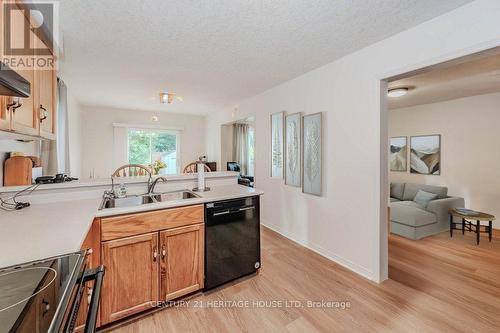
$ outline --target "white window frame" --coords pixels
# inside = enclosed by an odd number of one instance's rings
[[[150,133],[154,132],[168,134],[176,136],[176,174],[180,173],[181,161],[180,147],[181,147],[180,143],[181,139],[181,134],[180,130],[174,130],[166,129],[151,127],[141,127],[135,126],[133,127],[127,127],[127,137],[126,154],[128,163],[130,163],[129,156],[130,147],[129,136],[130,131],[136,130],[143,131]],[[152,163],[152,159],[151,138],[150,139],[150,159]]]

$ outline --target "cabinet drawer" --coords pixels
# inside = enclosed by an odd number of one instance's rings
[[[204,205],[196,205],[194,206],[180,207],[176,208],[125,215],[103,218],[101,220],[101,225],[102,241],[104,241],[146,233],[173,228],[188,225],[202,223],[204,222]]]

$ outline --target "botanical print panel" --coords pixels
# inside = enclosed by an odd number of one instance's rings
[[[285,158],[285,184],[298,187],[301,187],[301,141],[301,114],[299,113],[285,116],[285,147],[286,151]]]
[[[271,115],[271,177],[276,178],[283,178],[284,148],[283,138],[284,136],[283,121],[284,123],[284,112],[279,112]]]
[[[393,137],[390,141],[390,171],[396,171],[407,172],[407,137]]]
[[[411,153],[410,154],[410,169],[411,173],[433,175],[440,175],[441,139],[440,135],[428,135],[426,136],[417,136],[411,137],[410,142]]]
[[[303,192],[316,195],[321,195],[322,189],[322,113],[317,113],[315,114],[303,116]]]

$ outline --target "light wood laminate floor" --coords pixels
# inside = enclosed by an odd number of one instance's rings
[[[458,231],[452,240],[447,232],[419,241],[412,241],[396,236],[390,236],[390,279],[379,286],[263,227],[262,236],[262,248],[263,266],[259,274],[211,293],[197,296],[191,299],[188,307],[182,306],[166,309],[127,324],[114,328],[114,332],[327,332],[498,332],[500,328],[500,236],[497,231],[491,244],[483,235],[481,244],[476,246],[473,234],[462,236]],[[350,301],[350,308],[307,307],[308,300],[319,301]],[[301,301],[302,308],[290,303],[274,308],[261,308],[255,301]],[[194,303],[214,306],[215,301],[230,301],[225,306],[214,308],[194,308]]]

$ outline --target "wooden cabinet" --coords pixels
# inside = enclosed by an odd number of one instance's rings
[[[35,96],[37,96],[36,107],[38,111],[39,127],[39,135],[44,138],[51,139],[55,139],[56,125],[56,95],[57,77],[54,69],[41,68],[36,71],[37,77],[37,83],[35,86],[36,92]],[[48,48],[43,41],[37,39],[36,42],[37,49],[44,50],[48,50]],[[40,54],[39,56],[46,59],[53,58],[53,55],[47,56]]]
[[[198,290],[203,289],[204,261],[204,224],[198,224],[189,226],[177,228],[160,232],[160,252],[161,256],[160,269],[161,275],[160,300],[171,300]]]
[[[32,66],[21,69],[12,68],[21,76],[31,83],[31,95],[27,98],[21,98],[4,96],[0,98],[0,130],[9,131],[16,133],[50,139],[55,139],[56,135],[56,95],[57,77],[55,69],[55,65],[50,69]],[[42,54],[36,54],[35,50],[47,48],[43,42],[33,34],[26,34],[24,27],[29,25],[28,19],[22,14],[27,12],[20,10],[11,13],[12,22],[10,32],[12,46],[18,48],[22,47],[25,43],[25,38],[29,38],[29,42],[31,53],[22,56],[25,62],[30,58],[34,59]],[[20,101],[21,107],[7,109],[6,106],[14,101]],[[52,54],[43,58],[52,58],[54,65],[56,60]],[[2,43],[0,43],[3,51],[3,24],[2,27]],[[16,5],[21,9],[23,5],[20,3]]]
[[[33,89],[36,85],[35,67],[27,68],[23,70],[17,70],[17,73],[30,82],[32,92],[30,97],[26,98],[20,98],[19,100],[22,105],[17,108],[11,108],[10,111],[11,118],[10,127],[11,130],[24,134],[31,135],[39,135],[38,124],[38,110],[35,102],[37,99],[37,93],[35,89]],[[25,24],[29,24],[22,11],[14,11],[11,15],[11,26],[10,33],[12,40],[11,45],[18,47],[25,45]],[[26,56],[31,57],[36,56],[33,50],[32,53]],[[15,98],[9,97],[8,102],[12,102]]]
[[[49,139],[55,139],[56,125],[56,103],[55,98],[56,76],[54,70],[42,70],[39,74],[39,98],[38,105],[40,116],[40,136]]]
[[[152,302],[158,301],[159,281],[158,233],[157,232],[108,241],[102,243],[102,262],[106,269],[101,296],[101,323],[105,324],[152,307]]]
[[[204,206],[199,204],[191,206],[102,218],[100,222],[101,252],[102,263],[106,269],[101,296],[101,324],[105,324],[151,308],[156,304],[151,302],[171,300],[194,292],[203,288],[204,280]]]

